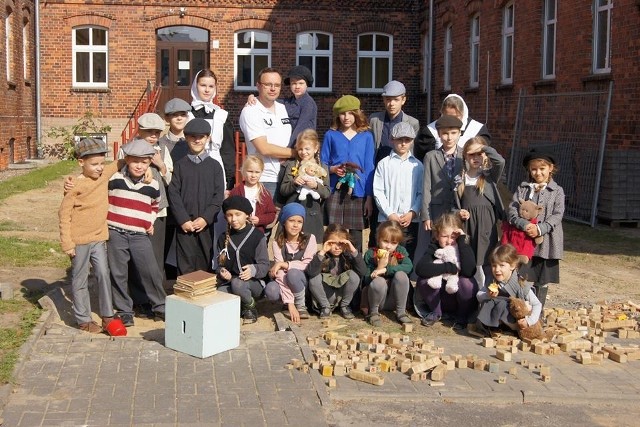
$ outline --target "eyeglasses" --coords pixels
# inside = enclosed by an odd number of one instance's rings
[[[272,89],[276,88],[277,89],[281,88],[282,86],[281,84],[269,83],[258,82],[263,86]]]

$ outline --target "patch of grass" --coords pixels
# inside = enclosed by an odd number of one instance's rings
[[[18,358],[20,348],[28,338],[32,330],[41,314],[42,310],[28,301],[14,299],[16,300],[0,300],[0,319],[11,313],[24,313],[17,325],[10,325],[0,328],[0,384],[5,384],[12,381],[13,370]]]
[[[22,225],[16,222],[8,220],[3,220],[5,221],[0,221],[0,232],[5,231],[23,231],[27,229]]]
[[[640,257],[640,239],[629,234],[625,234],[623,230],[615,229],[608,227],[597,227],[593,228],[589,226],[564,221],[563,226],[565,237],[564,241],[566,250],[573,250],[582,251],[587,247],[590,253],[605,254],[622,254],[632,257]]]
[[[24,239],[12,237],[0,237],[0,265],[7,267],[47,267],[66,268],[70,266],[70,261],[68,256],[61,251],[60,244],[56,242],[45,241]]]
[[[45,187],[49,182],[57,179],[65,175],[72,173],[78,166],[76,161],[61,161],[45,167],[39,168],[27,174],[19,176],[0,182],[0,200],[3,200],[13,195],[34,189]]]

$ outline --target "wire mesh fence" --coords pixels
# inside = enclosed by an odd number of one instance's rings
[[[512,191],[523,181],[528,180],[528,176],[521,164],[526,153],[533,147],[553,153],[557,160],[558,171],[553,178],[563,187],[566,196],[565,207],[565,218],[595,226],[599,191],[613,82],[608,90],[574,93],[565,93],[528,95],[522,90],[519,98],[512,150],[508,169],[507,182],[508,188]]]

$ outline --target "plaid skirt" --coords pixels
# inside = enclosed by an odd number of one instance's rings
[[[365,199],[360,197],[354,197],[347,194],[348,186],[342,186],[342,188],[331,194],[325,203],[327,211],[328,224],[340,224],[347,229],[362,230],[365,228],[365,220],[363,212]]]

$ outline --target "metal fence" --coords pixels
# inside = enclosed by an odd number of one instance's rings
[[[573,220],[595,226],[598,200],[613,82],[611,82],[608,90],[587,92],[528,95],[522,90],[519,97],[513,142],[507,176],[507,185],[512,192],[520,182],[527,180],[528,176],[521,164],[526,153],[533,147],[542,148],[554,154],[558,162],[558,171],[554,178],[564,189],[566,196],[564,217]]]

